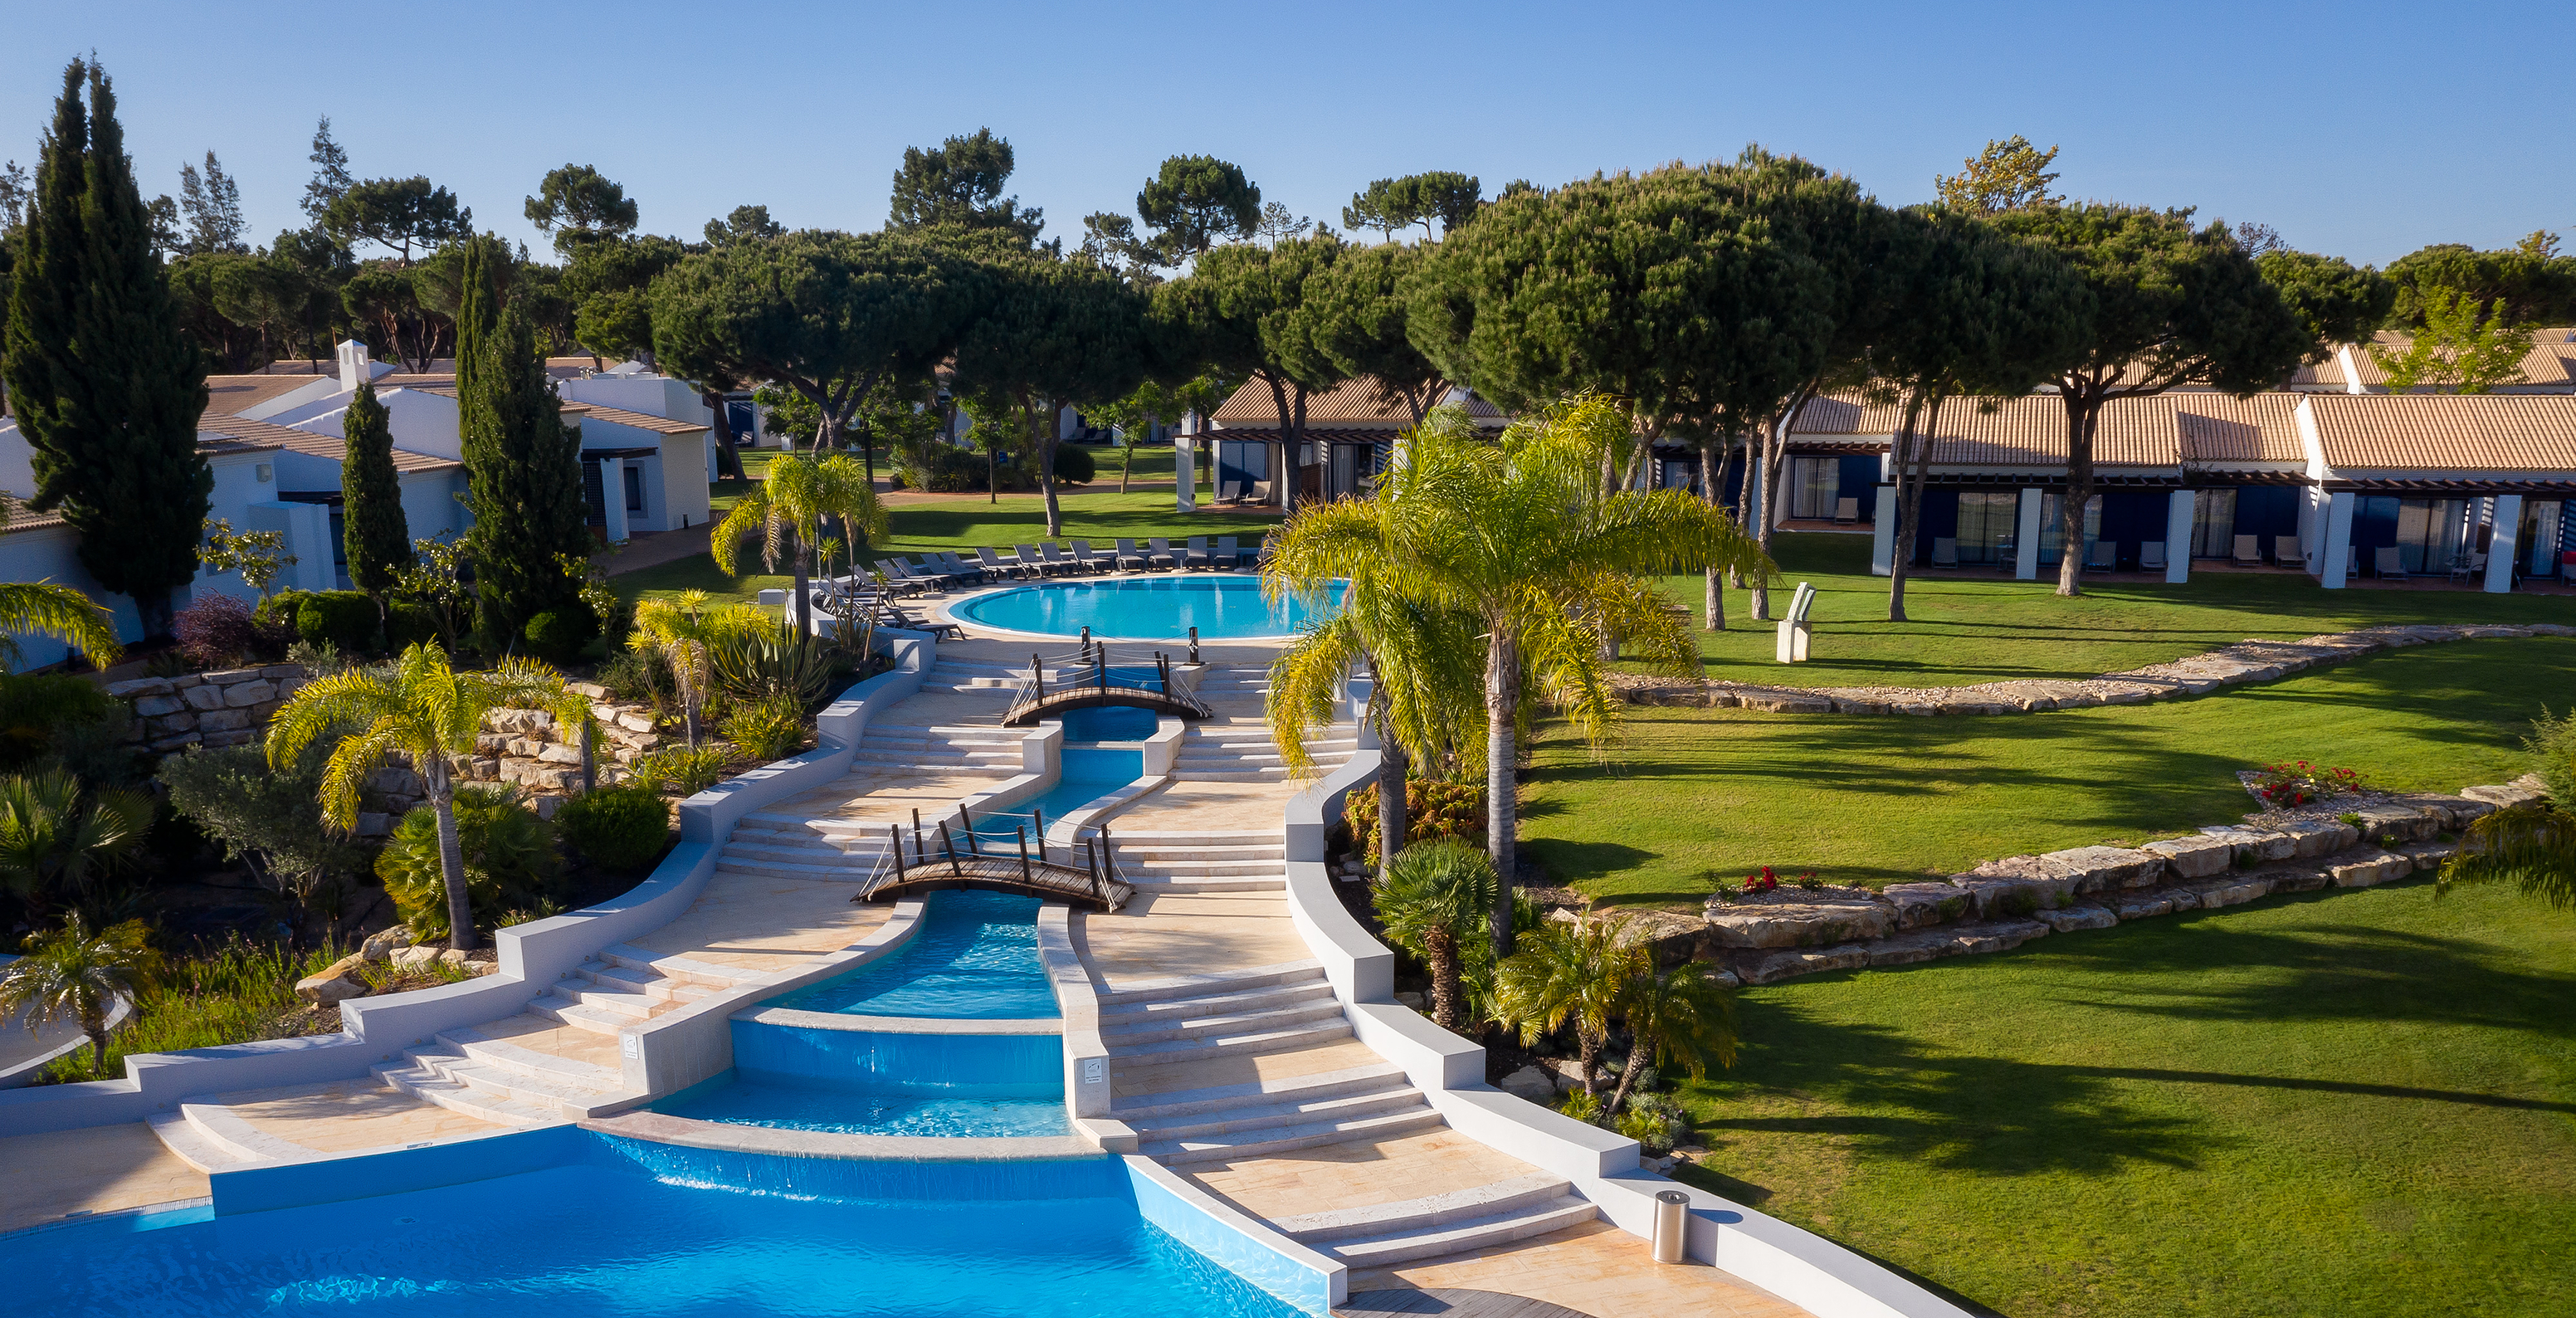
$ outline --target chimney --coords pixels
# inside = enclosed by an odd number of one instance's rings
[[[353,338],[339,343],[336,348],[341,393],[354,392],[360,384],[371,378],[371,360],[370,351],[366,344]]]

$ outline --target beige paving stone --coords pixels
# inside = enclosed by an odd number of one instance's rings
[[[1246,1211],[1267,1219],[1396,1202],[1472,1188],[1533,1174],[1540,1170],[1447,1127],[1431,1131],[1376,1141],[1354,1141],[1229,1163],[1206,1164],[1180,1169],[1182,1175]]]
[[[960,799],[992,790],[1002,777],[991,774],[947,772],[936,769],[913,771],[874,769],[855,773],[832,784],[768,808],[762,813],[845,820],[908,822],[916,808],[927,821],[951,814]]]
[[[1213,833],[1240,832],[1277,836],[1283,832],[1285,805],[1301,788],[1290,782],[1184,781],[1173,782],[1147,793],[1107,819],[1113,838],[1122,832]]]
[[[534,1052],[589,1063],[615,1073],[622,1068],[618,1038],[533,1014],[523,1014],[471,1027],[489,1039]]]
[[[1151,1066],[1133,1066],[1122,1060],[1112,1076],[1113,1092],[1118,1099],[1133,1100],[1156,1094],[1276,1080],[1382,1064],[1386,1060],[1373,1049],[1351,1038],[1325,1046],[1247,1055],[1216,1055]]]
[[[696,904],[669,925],[631,940],[631,946],[753,972],[773,972],[852,944],[886,921],[892,907],[851,902],[856,886],[847,882],[757,877],[719,873],[711,878]]]
[[[1601,1318],[1634,1318],[1638,1315],[1692,1315],[1696,1318],[1799,1318],[1806,1310],[1705,1264],[1658,1265],[1651,1260],[1648,1243],[1602,1220],[1522,1242],[1394,1267],[1353,1270],[1348,1280],[1351,1293],[1382,1289],[1457,1289],[1493,1291],[1541,1300]]]
[[[496,1134],[514,1129],[426,1103],[369,1079],[339,1081],[228,1094],[211,1099],[264,1132],[318,1152],[338,1153],[425,1141]]]
[[[55,1222],[74,1212],[108,1212],[209,1196],[209,1178],[173,1155],[144,1123],[138,1121],[68,1131],[0,1138],[0,1232]]]
[[[1079,949],[1097,977],[1113,990],[1123,982],[1183,975],[1211,975],[1308,959],[1313,955],[1289,919],[1283,893],[1177,894],[1139,897],[1114,914],[1078,913],[1073,917]]]

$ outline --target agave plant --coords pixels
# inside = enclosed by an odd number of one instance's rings
[[[752,704],[767,704],[785,697],[807,706],[823,693],[835,665],[828,647],[810,636],[801,636],[782,628],[747,628],[718,639],[709,649],[718,680],[736,700]]]

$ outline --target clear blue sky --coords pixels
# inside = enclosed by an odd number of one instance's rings
[[[2531,229],[2576,227],[2576,179],[2562,137],[2576,17],[2565,5],[2243,5],[1519,4],[660,4],[228,5],[0,0],[0,157],[30,163],[64,61],[94,47],[114,77],[146,194],[176,190],[178,166],[213,149],[237,179],[258,241],[295,222],[313,121],[327,112],[360,177],[423,174],[457,191],[482,225],[538,244],[519,207],[547,168],[594,163],[640,201],[645,229],[694,237],[705,219],[756,201],[789,226],[877,227],[902,148],[988,125],[1017,148],[1016,193],[1046,211],[1049,236],[1078,235],[1084,212],[1132,209],[1136,189],[1167,154],[1210,153],[1241,163],[1270,198],[1336,224],[1349,194],[1372,178],[1438,168],[1552,184],[1593,172],[1731,155],[1749,140],[1810,157],[1898,204],[1928,199],[1934,178],[1996,136],[2059,144],[2065,192],[2270,222],[2295,246],[2379,264],[2432,241],[2504,246]]]

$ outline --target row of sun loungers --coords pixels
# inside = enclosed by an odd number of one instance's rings
[[[1191,537],[1179,548],[1163,537],[1152,537],[1141,548],[1134,539],[1118,538],[1114,550],[1095,549],[1087,540],[1073,539],[1067,549],[1050,542],[1039,545],[1018,544],[1010,554],[979,547],[972,561],[950,552],[881,559],[875,564],[890,589],[905,593],[946,590],[954,587],[1045,577],[1103,574],[1115,571],[1236,570],[1258,561],[1259,547],[1239,548],[1236,537],[1218,537],[1212,547],[1208,537]]]

